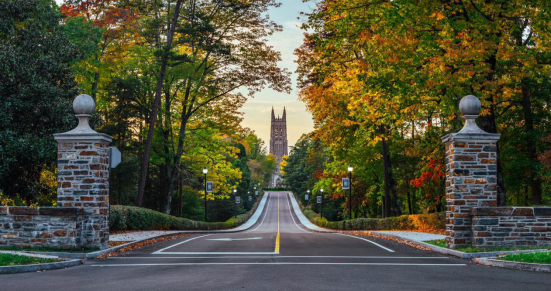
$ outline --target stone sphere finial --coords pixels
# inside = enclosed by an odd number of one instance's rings
[[[481,108],[481,103],[479,99],[475,96],[471,95],[467,95],[461,99],[459,104],[459,108],[463,115],[467,116],[468,115],[472,115],[477,116],[480,114]]]
[[[74,111],[77,115],[82,114],[90,115],[94,113],[95,109],[95,103],[94,99],[90,96],[85,94],[81,94],[76,97],[73,102],[73,107]]]

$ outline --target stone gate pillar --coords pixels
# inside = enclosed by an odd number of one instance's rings
[[[54,138],[58,143],[58,167],[57,180],[58,184],[57,197],[58,206],[69,207],[75,207],[79,209],[79,220],[77,224],[77,244],[85,248],[108,248],[109,238],[109,166],[108,147],[112,140],[111,136],[94,131],[89,125],[89,119],[95,110],[95,103],[92,97],[83,94],[76,97],[73,103],[73,108],[79,121],[78,127],[68,132],[54,134]]]
[[[461,131],[444,136],[442,140],[446,146],[446,245],[450,248],[456,248],[462,246],[472,246],[472,229],[471,208],[483,206],[497,206],[497,142],[500,138],[500,134],[487,133],[478,127],[475,121],[481,111],[481,104],[478,98],[469,94],[461,99],[459,106],[465,120],[465,124]]]

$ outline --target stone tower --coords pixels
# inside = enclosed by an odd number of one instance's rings
[[[276,162],[277,164],[276,170],[272,176],[271,187],[277,187],[281,186],[280,168],[279,164],[281,163],[283,156],[288,155],[287,127],[286,126],[286,111],[284,107],[282,118],[276,116],[272,107],[271,120],[271,125],[270,148],[270,153],[275,155],[277,158]]]

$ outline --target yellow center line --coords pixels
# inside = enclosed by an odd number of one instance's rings
[[[277,253],[279,253],[280,247],[280,230],[279,213],[279,197],[280,195],[278,193],[278,225],[278,229],[276,239],[275,248],[274,252]]]

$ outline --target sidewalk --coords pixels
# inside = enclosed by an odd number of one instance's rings
[[[400,238],[419,242],[434,240],[439,240],[444,239],[447,237],[444,235],[435,234],[429,233],[419,232],[397,231],[371,231],[371,233],[376,234],[385,235],[389,235]]]

